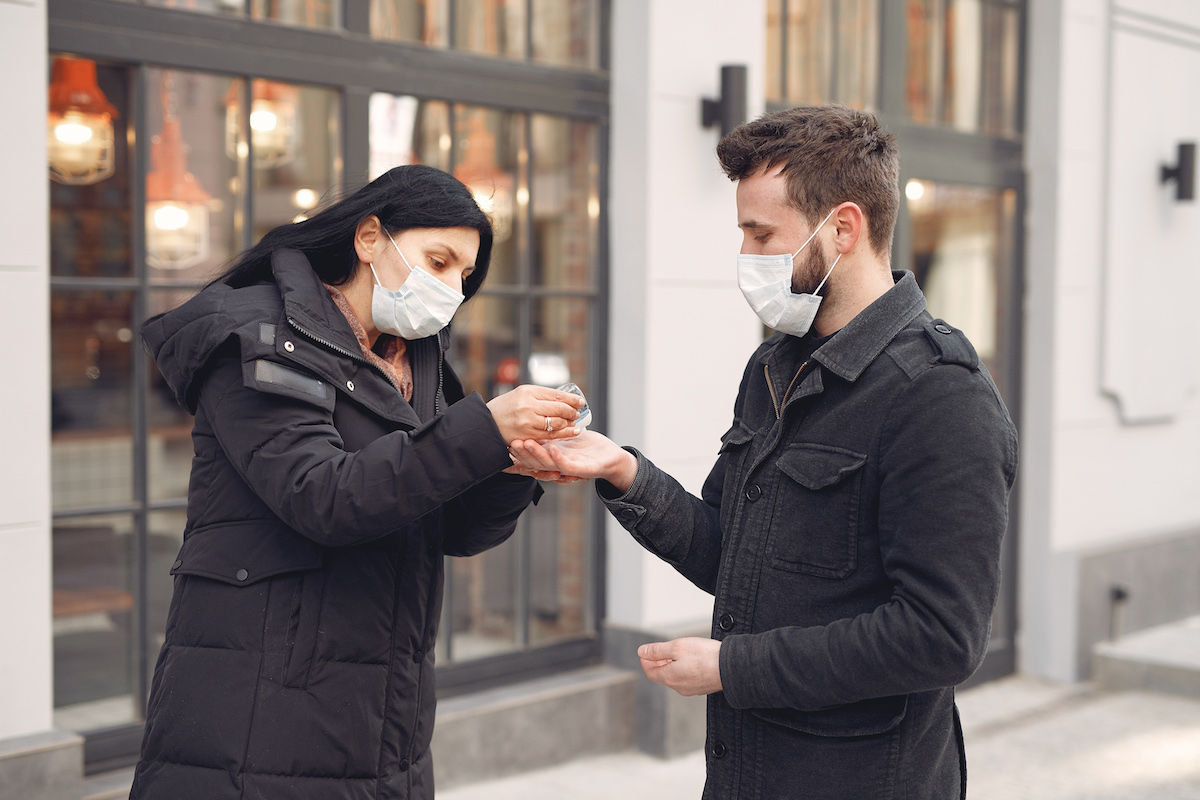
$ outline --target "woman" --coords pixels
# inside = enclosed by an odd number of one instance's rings
[[[432,798],[434,781],[429,746],[434,718],[433,652],[441,605],[443,555],[468,556],[501,543],[513,532],[517,517],[539,492],[535,479],[516,473],[506,442],[572,436],[580,398],[552,389],[524,386],[489,401],[465,392],[445,361],[448,322],[459,302],[477,292],[488,270],[492,227],[462,183],[431,167],[399,167],[309,220],[276,228],[191,301],[146,323],[141,335],[178,400],[195,414],[193,463],[184,544],[172,569],[175,585],[163,646],[152,683],[144,742],[130,798],[272,798]]]

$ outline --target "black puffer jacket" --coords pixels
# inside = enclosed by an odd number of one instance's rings
[[[268,798],[275,800],[434,797],[429,747],[435,711],[433,652],[441,605],[443,555],[471,555],[500,543],[512,533],[518,516],[539,491],[532,479],[498,473],[511,464],[505,443],[481,397],[464,393],[443,359],[444,341],[437,336],[409,343],[415,393],[409,405],[385,376],[363,358],[357,340],[302,253],[279,250],[272,259],[276,282],[235,289],[216,283],[182,306],[145,324],[143,339],[178,398],[196,416],[187,528],[175,568],[175,588],[163,646],[153,678],[144,742],[131,799]]]

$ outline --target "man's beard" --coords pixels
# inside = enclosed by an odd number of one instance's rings
[[[792,292],[798,294],[813,294],[824,279],[829,269],[830,264],[824,257],[815,240],[805,254],[802,261],[793,272],[791,287]]]

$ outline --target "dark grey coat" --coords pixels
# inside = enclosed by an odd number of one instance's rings
[[[970,677],[985,655],[1000,576],[1000,549],[1017,462],[1016,432],[992,380],[964,335],[931,318],[911,273],[894,273],[897,284],[802,363],[802,340],[776,333],[749,359],[730,426],[699,499],[640,455],[636,482],[620,497],[609,483],[597,485],[604,502],[637,540],[715,598],[712,637],[721,641],[720,670],[724,692],[709,696],[706,799],[810,798],[860,800],[957,798],[965,794],[965,758],[952,687]]]
[[[143,338],[178,400],[195,414],[193,463],[183,547],[174,566],[175,590],[151,691],[143,748],[131,795],[134,800],[267,798],[271,800],[432,799],[433,777],[429,748],[435,705],[433,652],[441,607],[443,555],[470,555],[504,541],[537,490],[534,480],[498,473],[511,464],[505,443],[481,397],[464,393],[444,361],[439,336],[409,343],[415,395],[408,404],[383,373],[366,361],[352,332],[301,252],[280,250],[272,259],[276,282],[235,289],[216,283],[179,308],[144,325]]]

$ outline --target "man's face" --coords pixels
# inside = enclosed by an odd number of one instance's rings
[[[779,168],[763,169],[738,182],[736,193],[738,223],[743,233],[743,242],[740,253],[760,255],[791,254],[802,246],[814,229],[788,201],[786,181]],[[810,293],[815,291],[827,272],[830,262],[824,255],[819,234],[794,261],[791,291],[798,293]]]

